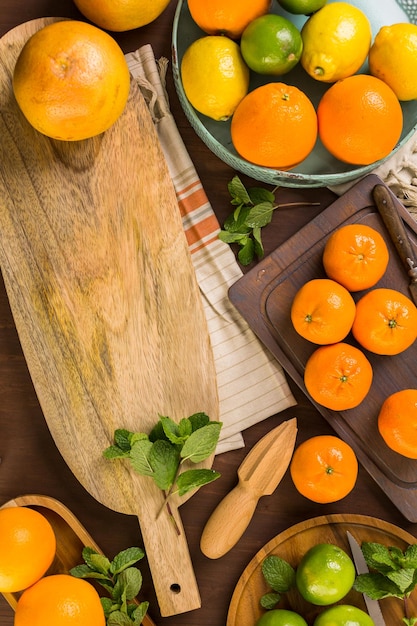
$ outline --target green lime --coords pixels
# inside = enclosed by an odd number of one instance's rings
[[[310,15],[315,12],[321,8],[326,4],[327,0],[278,0],[278,3],[283,9],[292,14],[297,14]]]
[[[351,605],[336,605],[326,609],[318,615],[314,622],[314,626],[374,626],[374,622],[367,613],[356,607]]]
[[[273,609],[263,614],[258,620],[254,626],[308,626],[306,621],[297,613],[293,611],[284,609]]]
[[[300,593],[305,600],[315,605],[322,606],[328,605],[340,601],[351,589],[355,579],[355,567],[350,557],[339,546],[324,543],[315,545],[306,552],[299,564],[296,571],[296,585]]]
[[[250,69],[259,74],[280,76],[290,71],[300,60],[303,48],[301,33],[291,21],[281,16],[274,14],[266,14],[254,20],[247,26],[242,35],[240,44],[242,56]]]

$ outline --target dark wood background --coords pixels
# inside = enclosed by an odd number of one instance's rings
[[[206,521],[221,498],[235,485],[237,468],[251,447],[262,435],[285,419],[297,416],[299,431],[298,442],[318,434],[332,433],[332,429],[299,390],[292,385],[298,405],[245,431],[245,448],[215,457],[214,467],[222,473],[221,479],[203,489],[180,509],[202,598],[202,608],[183,615],[166,618],[160,618],[146,561],[140,566],[144,576],[143,597],[150,601],[150,615],[158,626],[220,626],[226,623],[229,602],[238,579],[250,560],[265,543],[293,524],[320,515],[335,513],[351,513],[371,515],[393,523],[416,535],[417,525],[408,522],[361,467],[355,490],[342,501],[329,505],[316,505],[300,496],[295,490],[287,473],[278,489],[272,496],[261,499],[249,528],[234,549],[218,561],[207,559],[199,550],[199,540]],[[136,518],[112,512],[95,501],[78,483],[59,454],[47,428],[23,356],[3,284],[0,282],[0,504],[22,494],[38,493],[55,497],[70,508],[109,557],[125,547],[142,544]],[[169,72],[168,85],[172,110],[178,126],[214,209],[221,223],[230,211],[227,183],[236,173],[211,154],[189,125],[179,105]],[[302,200],[320,202],[320,206],[275,212],[273,221],[263,233],[266,252],[270,252],[336,198],[329,190],[313,190],[279,189],[277,199],[281,202]],[[2,0],[0,12],[0,36],[26,20],[50,16],[81,17],[71,0]],[[152,44],[155,55],[170,58],[172,22],[176,4],[173,0],[160,18],[147,27],[114,36],[126,53],[148,43]],[[2,626],[13,626],[13,611],[0,595],[0,622]],[[243,176],[244,183],[254,183]]]

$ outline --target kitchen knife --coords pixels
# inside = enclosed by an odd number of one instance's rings
[[[394,244],[405,267],[410,278],[409,289],[413,301],[417,305],[417,264],[416,255],[412,247],[409,239],[402,219],[398,212],[390,191],[385,185],[379,184],[374,187],[373,194],[374,199],[379,212],[386,226]]]
[[[358,574],[364,574],[370,572],[359,544],[349,531],[347,531],[347,536],[349,543],[354,563]],[[363,594],[364,599],[367,609],[369,615],[374,622],[375,626],[386,626],[386,624],[378,601],[370,598],[365,594]]]
[[[259,498],[265,495],[272,495],[288,468],[294,449],[297,431],[297,425],[296,418],[284,422],[259,440],[245,458],[238,469],[238,484],[221,501],[208,520],[202,534],[200,545],[202,552],[208,557],[213,559],[221,557],[233,547],[243,534],[250,522],[255,511]]]

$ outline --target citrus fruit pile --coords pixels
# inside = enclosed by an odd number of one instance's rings
[[[357,607],[342,601],[352,589],[356,576],[355,568],[352,559],[340,546],[330,543],[320,543],[312,546],[304,553],[295,569],[295,590],[309,604],[320,608],[312,626],[372,626],[373,622],[369,615]],[[266,611],[256,622],[254,626],[306,626],[307,622],[301,614],[292,610],[275,608]]]
[[[403,128],[403,115],[401,101],[417,99],[417,24],[399,23],[381,27],[373,41],[370,21],[365,12],[349,2],[328,2],[324,0],[278,0],[279,5],[290,14],[308,16],[300,30],[289,18],[272,12],[273,2],[262,0],[239,2],[235,0],[218,0],[210,4],[203,0],[188,0],[191,17],[205,34],[187,47],[181,66],[181,73],[185,95],[196,110],[217,121],[231,120],[230,132],[233,145],[239,155],[252,164],[288,171],[303,162],[313,150],[318,137],[327,151],[338,160],[354,165],[368,165],[387,157],[399,142]],[[306,86],[311,78],[328,85],[317,105],[313,105],[306,92],[291,83],[291,70],[298,65],[306,72]],[[248,71],[271,80],[251,90]],[[223,51],[228,47],[234,48],[232,58]],[[368,72],[363,74],[366,60],[369,66]]]
[[[378,281],[384,276],[389,260],[389,251],[383,238],[378,231],[366,224],[356,223],[341,226],[330,235],[325,244],[322,256],[323,267],[326,277],[309,280],[298,289],[291,304],[290,315],[293,327],[300,336],[317,346],[306,361],[304,372],[304,382],[307,391],[315,402],[333,411],[342,411],[355,408],[368,396],[373,380],[373,368],[365,352],[385,356],[397,355],[409,348],[417,338],[417,306],[399,290],[378,286]],[[381,405],[378,420],[379,431],[387,446],[408,458],[417,458],[417,389],[408,389],[393,394]],[[302,481],[302,469],[299,477],[295,466],[294,481],[299,491],[312,499],[318,498]],[[318,452],[323,470],[331,465]],[[359,348],[348,341],[349,334],[356,340]],[[357,293],[355,302],[352,295]]]
[[[53,574],[47,573],[56,556],[56,538],[53,528],[47,518],[35,509],[23,506],[0,508],[0,592],[5,593],[22,592],[17,601],[14,622],[15,626],[92,626],[105,626],[105,616],[99,595],[95,589],[89,582],[75,578],[69,574]]]

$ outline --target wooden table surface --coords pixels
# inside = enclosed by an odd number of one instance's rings
[[[408,522],[361,467],[355,490],[342,501],[328,505],[316,505],[297,494],[287,473],[278,489],[272,496],[261,499],[251,523],[241,540],[227,555],[217,560],[207,559],[199,550],[199,540],[206,521],[219,501],[236,484],[236,470],[249,449],[261,436],[285,419],[297,416],[299,431],[298,442],[318,434],[332,433],[332,429],[299,390],[292,385],[298,403],[295,407],[270,418],[244,432],[245,448],[217,456],[213,467],[222,473],[221,479],[203,489],[180,508],[202,599],[202,608],[185,614],[166,618],[160,616],[146,562],[141,562],[141,570],[144,576],[143,597],[150,601],[150,614],[157,626],[221,626],[226,623],[229,601],[240,575],[250,560],[261,547],[280,532],[298,522],[320,515],[335,513],[351,513],[371,515],[393,523],[417,536],[417,525]],[[0,282],[0,504],[22,494],[39,493],[54,497],[71,509],[106,554],[110,556],[127,547],[141,544],[140,532],[136,518],[115,513],[105,508],[88,495],[71,473],[57,450],[46,425],[24,359],[4,288]],[[189,125],[180,107],[169,72],[168,85],[172,110],[181,133],[215,211],[221,222],[230,211],[227,183],[236,173],[211,154]],[[275,213],[273,221],[263,233],[266,252],[270,252],[331,202],[335,196],[327,190],[279,189],[277,196],[279,202],[302,200],[321,202],[319,207],[287,210]],[[71,0],[2,0],[0,14],[0,36],[26,20],[49,16],[81,17]],[[114,36],[126,53],[148,43],[152,45],[156,57],[165,56],[170,59],[171,31],[176,2],[172,0],[168,8],[159,19],[149,26]],[[0,595],[0,625],[7,626],[13,625],[13,611]],[[242,175],[243,182],[254,183]]]

